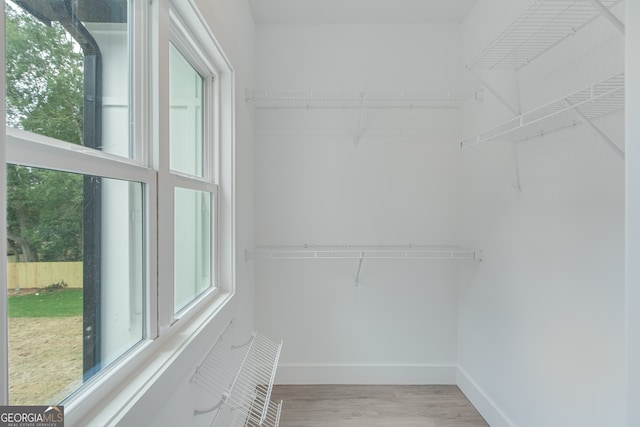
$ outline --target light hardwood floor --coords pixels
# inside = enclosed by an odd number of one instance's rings
[[[340,385],[280,385],[273,388],[272,401],[277,402],[283,399],[283,406],[280,427],[484,427],[489,426],[456,386]]]

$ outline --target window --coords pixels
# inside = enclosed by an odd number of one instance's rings
[[[174,231],[175,237],[174,254],[175,264],[174,308],[177,313],[197,297],[212,286],[211,230],[212,210],[211,196],[209,193],[181,188],[175,188],[175,224]]]
[[[215,287],[214,278],[215,264],[212,257],[216,186],[213,180],[212,161],[206,153],[213,153],[213,138],[204,126],[205,122],[213,122],[214,114],[203,100],[214,92],[213,83],[215,76],[202,56],[190,53],[195,62],[205,64],[201,71],[196,70],[175,45],[170,43],[169,67],[170,89],[170,173],[183,178],[174,187],[174,313],[178,313],[206,291]],[[173,32],[176,43],[190,47],[184,34],[176,28]]]
[[[9,334],[9,402],[13,405],[41,404],[63,400],[70,389],[76,388],[143,338],[143,324],[142,227],[143,183],[9,164],[7,168],[8,196],[7,216],[10,253],[9,272],[10,286],[8,330]],[[96,207],[97,200],[128,200],[124,204]],[[86,232],[86,221],[95,221],[96,210],[101,214],[100,225]],[[100,246],[100,253],[87,248],[87,244]]]
[[[25,405],[62,401],[70,390],[86,381],[145,337],[143,215],[148,179],[130,180],[129,174],[135,175],[134,166],[127,174],[116,169],[121,166],[117,160],[104,165],[105,175],[95,175],[63,155],[80,144],[90,150],[131,158],[133,141],[129,138],[129,88],[128,7],[126,2],[117,2],[107,16],[100,9],[82,8],[82,2],[63,8],[45,7],[47,3],[24,0],[18,3],[6,2],[7,121],[9,142],[27,150],[27,143],[35,143],[39,152],[46,150],[51,156],[19,156],[8,150],[7,181],[7,237],[12,293],[9,299],[9,403]],[[43,340],[48,343],[49,352],[35,350]],[[24,347],[34,349],[25,355]]]
[[[76,401],[91,387],[92,396],[110,393],[104,384],[119,385],[119,366],[143,364],[158,338],[171,335],[180,325],[208,318],[233,292],[233,194],[232,190],[233,118],[233,83],[231,67],[190,2],[140,2],[128,0],[5,0],[6,43],[1,49],[7,68],[2,91],[6,92],[6,158],[1,170],[8,183],[0,205],[6,209],[6,234],[1,247],[6,249],[8,336],[2,338],[9,346],[0,359],[8,364],[9,378],[0,372],[0,378],[9,388],[9,404],[36,405]],[[44,355],[46,370],[33,369],[38,345],[66,350]],[[152,12],[169,6],[165,13]]]
[[[170,143],[170,165],[172,170],[189,175],[199,177],[203,177],[204,147],[206,142],[203,136],[203,77],[195,70],[174,45],[170,44],[170,123],[171,134]]]

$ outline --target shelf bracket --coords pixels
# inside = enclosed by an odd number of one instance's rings
[[[608,20],[624,35],[625,33],[625,24],[606,7],[598,0],[589,0],[590,3]]]
[[[518,197],[522,197],[521,179],[520,172],[520,168],[517,150],[517,146],[515,143],[511,143],[514,163],[515,175],[516,183],[514,188],[515,188]]]
[[[575,113],[580,119],[580,121],[593,131],[596,134],[606,143],[608,147],[612,149],[617,156],[623,160],[625,159],[625,154],[623,150],[608,136],[601,130],[587,117],[577,108],[574,108]],[[573,105],[569,100],[565,98],[564,101],[568,106],[572,107]]]
[[[364,100],[364,93],[360,93],[358,120],[357,122],[354,140],[354,143],[357,145],[362,137],[363,133],[362,126],[363,110],[364,110],[363,106]]]
[[[359,281],[361,270],[362,265],[364,258],[364,252],[361,252],[360,255],[357,271],[356,275],[355,284],[357,286],[359,285]]]
[[[518,108],[513,107],[501,94],[490,85],[481,77],[470,68],[468,68],[469,71],[482,85],[485,88],[502,104],[516,116],[522,115]]]

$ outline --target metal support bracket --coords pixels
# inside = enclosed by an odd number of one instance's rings
[[[359,102],[360,104],[358,116],[358,119],[355,131],[354,143],[357,145],[359,142],[361,138],[363,133],[362,126],[362,121],[364,108],[363,107],[365,93],[361,93],[360,96],[360,100]]]
[[[580,121],[584,124],[603,140],[607,145],[617,156],[623,160],[625,159],[625,154],[623,150],[608,136],[600,129],[587,117],[578,109],[580,108],[575,108],[574,110],[576,114],[580,119]],[[564,101],[569,106],[573,106],[569,100],[565,98]]]
[[[470,68],[467,70],[479,81],[481,85],[485,88],[502,104],[516,116],[519,116],[521,113],[519,108],[516,108],[511,105],[499,92],[486,82],[486,81]]]
[[[625,24],[606,7],[598,0],[589,0],[590,3],[608,20],[624,35],[625,33]]]
[[[355,284],[357,286],[359,285],[359,281],[362,265],[364,258],[364,252],[361,252],[359,261],[356,275]]]
[[[521,115],[520,108],[515,108],[495,89],[470,68],[468,69],[471,73],[480,83],[486,89],[501,103],[515,115],[516,117]],[[516,182],[514,188],[519,198],[522,197],[522,193],[521,184],[519,163],[515,144],[512,144],[512,151],[514,163],[515,175]],[[519,89],[517,93],[519,102],[520,93]]]
[[[521,198],[522,196],[521,180],[520,173],[519,158],[518,160],[517,146],[515,143],[511,143],[514,164],[516,184],[515,184],[514,188],[516,191],[518,197]]]

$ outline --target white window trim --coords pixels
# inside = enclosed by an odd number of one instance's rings
[[[3,321],[0,325],[0,400],[2,404],[8,403],[8,370],[3,368],[8,366],[8,321]],[[5,69],[5,56],[4,52],[5,40],[5,10],[4,6],[0,12],[0,43],[2,54],[0,58],[0,99],[6,99]],[[0,262],[0,316],[5,319],[8,319],[7,297],[7,267],[6,262]],[[0,133],[0,173],[3,177],[6,176],[6,157],[5,150],[6,144],[5,140],[6,136],[4,131]],[[6,180],[2,178],[0,186],[0,212],[6,212]],[[0,239],[0,253],[7,254],[7,248],[6,235],[3,234],[2,239]],[[0,213],[0,230],[6,230],[6,215]],[[0,113],[2,117],[6,117],[5,104],[3,101],[0,105]]]
[[[160,236],[159,247],[165,249],[159,253],[158,294],[158,335],[164,334],[177,320],[190,319],[192,309],[197,312],[197,306],[213,304],[219,293],[233,292],[235,271],[233,205],[233,146],[234,106],[233,69],[193,1],[184,2],[171,0],[166,3],[167,10],[166,31],[159,30],[154,36],[158,55],[154,63],[159,71],[155,88],[168,88],[169,76],[169,48],[172,43],[197,71],[205,78],[203,89],[204,108],[208,119],[203,121],[203,138],[211,143],[204,143],[204,177],[194,177],[171,170],[169,148],[170,124],[168,93],[157,92],[158,100],[152,104],[158,106],[158,133],[154,144],[158,149],[159,187],[172,190],[163,192],[158,199],[159,229],[170,229],[174,223],[174,189],[178,187],[207,192],[213,195],[212,205],[216,210],[215,221],[212,225],[212,252],[216,258],[212,262],[214,288],[207,291],[178,313],[174,314],[174,260],[173,256],[174,236],[168,233]],[[229,166],[225,173],[221,172],[221,163]],[[222,148],[230,147],[228,152]]]
[[[215,85],[218,79],[218,73],[215,67],[209,60],[182,20],[174,11],[170,9],[170,42],[202,78],[202,109],[203,173],[202,177],[185,174],[175,170],[160,171],[161,179],[166,175],[166,180],[174,195],[177,188],[192,190],[211,194],[211,206],[212,212],[210,228],[211,232],[211,253],[215,258],[211,259],[210,267],[213,274],[209,279],[212,287],[208,289],[171,317],[172,322],[183,317],[202,300],[207,300],[215,297],[218,292],[218,267],[217,258],[218,246],[216,241],[218,209],[219,205],[217,177],[213,168],[214,160],[219,157],[216,151],[218,136],[216,132],[219,127],[219,122],[216,116]],[[175,214],[175,205],[171,209],[159,212],[161,222],[163,214]],[[167,221],[167,226],[175,223],[172,217],[171,222]],[[175,198],[170,201],[175,204]],[[175,282],[173,287],[178,286]]]
[[[138,165],[135,161],[92,149],[58,140],[24,130],[13,128],[6,128],[6,149],[7,157],[11,163],[34,167],[52,169],[67,172],[91,175],[117,179],[123,179],[147,183],[155,180],[155,170]]]
[[[145,203],[149,214],[145,230],[147,242],[158,242],[147,246],[146,252],[149,286],[145,291],[147,298],[147,338],[99,373],[65,402],[65,417],[68,425],[116,425],[136,403],[207,326],[220,319],[222,310],[235,294],[234,147],[234,71],[193,0],[183,1],[158,0],[150,3],[135,1],[133,35],[134,39],[132,73],[134,81],[148,83],[134,85],[133,117],[135,125],[131,131],[136,142],[153,140],[153,144],[135,144],[135,161],[75,146],[70,148],[60,141],[12,130],[7,144],[6,131],[0,133],[0,173],[6,174],[5,147],[14,163],[19,159],[28,160],[27,164],[38,166],[39,156],[52,155],[56,160],[48,156],[46,165],[51,168],[52,162],[62,170],[101,176],[113,177],[112,167],[122,168],[115,178],[127,177],[146,184]],[[171,233],[157,234],[162,225],[157,219],[158,211],[167,207],[158,192],[158,171],[168,167],[168,142],[166,138],[168,107],[168,51],[170,10],[187,23],[191,33],[219,71],[216,87],[216,104],[222,106],[215,114],[220,132],[215,138],[215,150],[218,154],[212,178],[218,185],[215,191],[215,201],[218,206],[218,220],[214,231],[218,260],[218,291],[202,296],[174,326],[172,298],[168,306],[161,293],[172,288],[173,274],[168,275],[165,266],[173,262],[172,249],[169,263],[163,262],[167,258],[165,240]],[[7,316],[6,263],[0,263],[0,315]],[[0,329],[0,362],[7,366],[7,321]],[[0,369],[0,398],[5,404],[8,400],[8,379],[6,369]],[[0,69],[4,70],[4,8],[0,15],[0,40],[1,44]],[[0,188],[0,211],[6,211],[6,189],[3,184]],[[5,74],[0,72],[0,94],[5,95]],[[0,230],[6,230],[6,217],[0,214]],[[6,236],[0,240],[0,250],[6,251]],[[153,77],[147,82],[145,75]],[[0,110],[4,115],[4,102]]]

